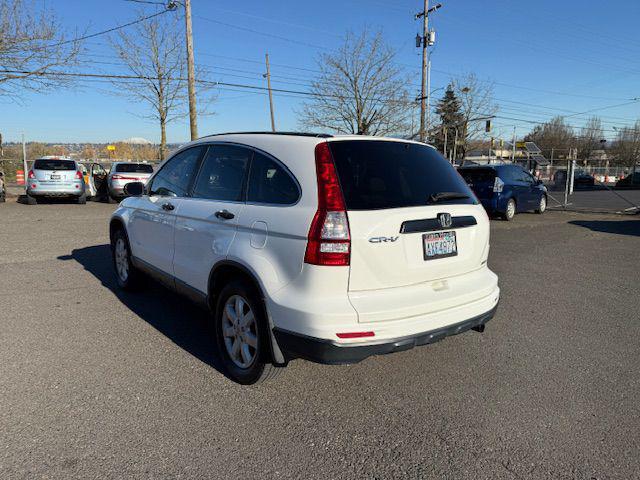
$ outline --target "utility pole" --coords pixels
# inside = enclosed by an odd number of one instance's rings
[[[431,85],[431,60],[429,59],[427,63],[427,90],[426,97],[427,95],[426,104],[426,125],[425,140],[429,134],[431,125],[430,112],[430,107]]]
[[[266,66],[266,74],[263,75],[267,80],[268,93],[269,97],[270,112],[271,122],[271,128],[274,133],[276,130],[275,126],[274,111],[272,93],[270,79],[270,72],[269,57],[268,53],[265,54]]]
[[[514,126],[513,132],[513,136],[512,155],[512,163],[515,163],[516,145],[516,126]]]
[[[190,128],[191,140],[198,139],[196,102],[195,85],[195,71],[194,64],[193,41],[192,29],[191,8],[191,0],[185,0],[184,6],[185,10],[186,34],[187,61],[188,71],[188,91]]]
[[[428,15],[443,6],[439,3],[429,9],[429,0],[424,0],[424,7],[423,11],[415,15],[415,19],[422,18],[423,22],[422,27],[422,38],[418,34],[417,45],[422,47],[422,63],[421,72],[422,70],[420,105],[421,109],[420,116],[420,121],[419,140],[423,142],[426,140],[427,128],[426,116],[427,104],[427,99],[429,95],[429,91],[427,84],[430,71],[430,63],[428,57],[428,47],[434,43],[435,37],[429,32],[428,23]]]
[[[424,0],[424,9],[422,13],[423,22],[422,37],[422,68],[421,91],[421,107],[420,122],[419,141],[424,142],[426,138],[425,124],[426,108],[426,97],[427,93],[426,88],[427,78],[428,48],[428,42],[427,38],[428,32],[428,20],[429,0]]]

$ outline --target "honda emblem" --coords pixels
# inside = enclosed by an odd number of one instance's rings
[[[448,213],[439,213],[437,216],[438,219],[442,228],[448,228],[452,226],[452,218],[450,214]]]

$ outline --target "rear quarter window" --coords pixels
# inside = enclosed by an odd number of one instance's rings
[[[431,196],[443,192],[458,193],[465,198],[442,200],[437,204],[477,204],[474,194],[450,163],[431,147],[420,144],[390,141],[362,140],[328,141],[335,163],[340,183],[348,210],[365,210],[398,208],[427,205]]]

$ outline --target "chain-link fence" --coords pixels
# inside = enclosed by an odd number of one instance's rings
[[[544,166],[537,166],[536,175],[548,188],[549,208],[582,211],[622,213],[640,213],[640,167],[637,171],[621,166],[599,165],[583,165],[573,159]]]

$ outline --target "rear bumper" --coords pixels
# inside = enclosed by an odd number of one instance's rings
[[[497,305],[487,312],[466,320],[433,330],[389,340],[385,340],[380,343],[340,344],[334,341],[304,335],[277,328],[273,330],[278,345],[288,359],[301,358],[318,363],[327,364],[351,364],[359,362],[370,356],[392,353],[411,349],[416,346],[434,343],[448,336],[459,334],[471,329],[482,331],[486,323],[493,318],[497,309]]]
[[[56,184],[44,184],[31,181],[27,189],[27,193],[31,196],[81,196],[85,191],[85,185],[81,182],[77,182],[66,184],[54,185]],[[31,185],[36,184],[35,188]]]

